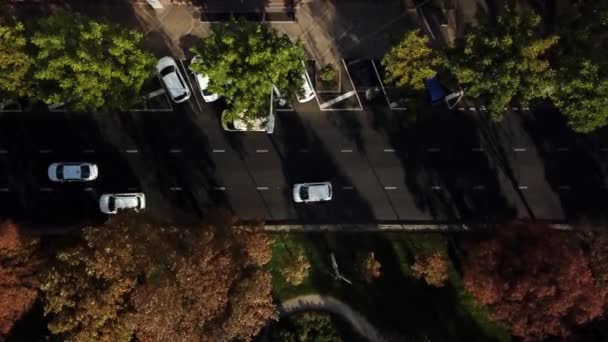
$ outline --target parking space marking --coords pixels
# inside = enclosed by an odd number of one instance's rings
[[[172,149],[168,151],[171,153],[180,153],[183,151],[180,149]]]
[[[50,149],[41,149],[40,148],[39,153],[43,154],[47,154],[52,152],[52,150]]]
[[[124,151],[127,153],[136,153],[140,152],[136,149],[128,149]]]
[[[387,190],[395,190],[398,188],[395,186],[385,186],[384,189]]]
[[[227,190],[226,189],[226,187],[221,186],[218,186],[214,187],[214,190],[223,191]]]
[[[198,98],[198,96],[200,93],[199,89],[194,87],[192,80],[191,82],[192,73],[189,68],[188,70],[183,62],[186,60],[180,59],[180,63],[185,74],[187,81],[190,86],[191,90],[195,93],[194,98],[198,107],[202,112],[203,108]]]
[[[215,153],[223,153],[226,151],[223,149],[213,149],[212,152]]]
[[[257,190],[267,190],[270,188],[266,187],[256,187]]]
[[[170,187],[170,189],[169,187],[170,191],[180,191],[183,189],[180,187]]]
[[[354,151],[351,149],[343,149],[339,152],[346,153],[351,153]]]
[[[389,153],[395,152],[395,150],[393,149],[385,149],[382,151]]]
[[[256,153],[267,153],[270,152],[266,149],[258,149],[257,148]]]
[[[526,148],[513,148],[513,151],[516,152],[526,152]]]

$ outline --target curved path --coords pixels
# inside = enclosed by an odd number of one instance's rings
[[[354,330],[363,337],[372,342],[387,342],[386,338],[382,336],[366,318],[346,304],[335,298],[328,296],[323,296],[316,294],[310,294],[296,297],[283,302],[279,306],[280,317],[283,317],[295,313],[312,310],[319,310],[326,311],[339,316],[351,325]]]

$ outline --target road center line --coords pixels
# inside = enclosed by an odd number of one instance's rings
[[[351,153],[354,151],[351,149],[343,149],[339,152],[346,153]]]
[[[256,153],[266,153],[269,151],[266,149],[258,149],[257,148]]]

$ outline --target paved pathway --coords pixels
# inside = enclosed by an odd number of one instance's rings
[[[315,294],[310,294],[293,298],[284,302],[279,306],[280,316],[285,316],[299,312],[313,310],[323,310],[339,316],[350,324],[358,334],[372,342],[384,342],[388,340],[382,336],[366,318],[354,310],[346,304],[332,297]]]

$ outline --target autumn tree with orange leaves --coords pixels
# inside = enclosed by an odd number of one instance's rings
[[[586,258],[574,239],[570,239],[569,233],[556,231],[543,226],[520,223],[500,227],[491,238],[469,240],[465,245],[467,254],[463,263],[464,281],[465,287],[479,303],[490,308],[492,319],[504,322],[511,326],[512,334],[527,341],[538,340],[551,336],[564,338],[570,335],[572,329],[602,315],[606,297],[607,290],[596,286]]]
[[[38,282],[35,276],[38,259],[36,254],[38,243],[37,239],[24,234],[18,225],[9,221],[0,222],[0,341],[9,334],[15,322],[30,310],[38,295]]]

